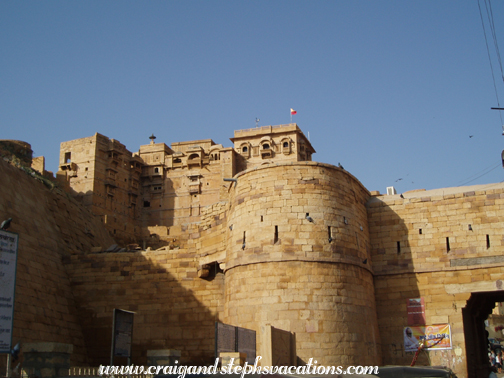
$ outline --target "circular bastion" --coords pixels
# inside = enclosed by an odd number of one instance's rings
[[[265,325],[294,333],[298,363],[307,363],[311,357],[320,365],[378,365],[381,359],[372,274],[369,262],[370,246],[365,204],[370,194],[357,179],[343,169],[331,165],[312,162],[298,162],[264,165],[235,175],[237,182],[231,190],[228,219],[229,235],[226,252],[224,321],[228,324],[252,329],[257,332],[258,356],[266,347],[263,337]]]

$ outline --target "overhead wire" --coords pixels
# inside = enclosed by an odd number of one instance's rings
[[[478,173],[467,178],[468,181],[463,180],[461,181],[465,181],[465,182],[457,186],[464,186],[471,182],[472,182],[482,177],[496,169],[497,167],[501,166],[501,163],[499,163],[494,166],[489,166],[491,167],[486,168]],[[478,175],[477,177],[473,177],[476,175]]]
[[[488,0],[487,13],[488,18],[493,40],[497,58],[498,60],[501,73],[501,76],[504,83],[504,74],[503,67],[498,44],[493,15],[493,12],[490,0]]]
[[[490,51],[488,44],[488,40],[485,25],[481,8],[480,4],[480,0],[478,0],[478,6],[483,29],[486,46],[490,65],[491,71],[494,87],[497,103],[499,108],[501,107],[500,104],[497,87],[494,72]],[[500,54],[498,48],[497,41],[495,33],[495,27],[491,27],[494,40],[494,45],[496,46],[498,57],[500,63],[501,71],[502,73],[502,65],[500,59]],[[488,17],[490,21],[491,8],[491,4],[489,13],[489,7],[485,0],[485,5],[487,12]],[[501,112],[499,109],[499,113],[501,124],[504,127],[504,124]],[[493,25],[493,13],[491,19],[490,24]],[[504,73],[502,76],[504,81]],[[503,132],[504,135],[504,128]]]
[[[471,179],[477,175],[481,174],[481,172],[485,172],[487,170],[495,167],[495,165],[492,165],[484,169],[483,170],[476,173],[475,174],[468,177],[464,179],[459,181],[458,183],[464,182]]]

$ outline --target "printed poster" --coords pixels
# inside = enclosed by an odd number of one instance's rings
[[[421,325],[426,325],[425,312],[425,307],[424,298],[408,298],[407,301],[407,316],[408,326]]]
[[[446,324],[440,324],[442,325],[413,326],[405,327],[403,331],[404,341],[404,348],[406,352],[416,352],[422,344],[424,350],[433,350],[450,349],[452,348],[451,339],[451,334],[450,325]]]

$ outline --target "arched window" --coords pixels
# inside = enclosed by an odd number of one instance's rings
[[[246,143],[241,144],[238,151],[240,151],[241,156],[247,159],[250,158],[251,148],[250,149],[250,145],[247,141]]]
[[[262,146],[264,150],[270,149],[270,145],[266,143],[265,142]]]
[[[284,142],[283,145],[284,148],[288,148],[289,147],[289,143],[288,142]]]

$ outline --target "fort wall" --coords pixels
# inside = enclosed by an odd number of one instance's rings
[[[115,242],[103,227],[100,219],[84,208],[65,192],[55,188],[51,190],[34,177],[0,159],[0,176],[2,180],[2,194],[0,198],[0,215],[2,219],[13,218],[11,226],[7,231],[17,233],[19,237],[14,315],[13,343],[44,342],[53,342],[73,344],[72,364],[81,365],[87,363],[87,347],[84,341],[80,315],[76,308],[76,303],[64,263],[74,251],[82,253],[98,246],[107,247]]]
[[[379,343],[371,268],[368,262],[369,242],[365,203],[370,193],[349,173],[337,167],[313,162],[299,162],[265,165],[236,175],[237,184],[231,188],[228,221],[230,231],[225,270],[226,297],[224,307],[224,319],[226,323],[253,329],[260,335],[260,328],[267,324],[296,334],[297,355],[301,362],[314,358],[321,364],[331,365],[364,364],[379,364],[381,357],[374,347]],[[263,341],[259,337],[257,350],[261,350]]]
[[[82,324],[91,365],[109,364],[113,309],[117,308],[135,312],[132,352],[134,364],[147,364],[147,350],[168,349],[176,349],[181,351],[181,363],[202,364],[207,365],[214,361],[215,323],[223,309],[224,274],[218,274],[206,280],[197,277],[197,265],[194,254],[179,248],[166,250],[78,255],[73,255],[67,267],[79,311],[84,315]]]
[[[139,154],[131,154],[122,144],[99,134],[62,144],[59,178],[67,185],[75,199],[26,167],[18,169],[0,160],[3,194],[0,198],[0,216],[13,218],[12,230],[20,235],[13,341],[31,342],[50,341],[75,345],[71,365],[108,363],[113,308],[135,311],[133,363],[147,363],[147,349],[181,349],[182,363],[207,364],[214,362],[214,321],[257,330],[258,354],[263,350],[262,330],[266,324],[296,334],[298,363],[314,358],[322,365],[349,365],[410,364],[414,353],[404,351],[403,327],[409,326],[407,299],[424,298],[426,325],[447,324],[451,327],[452,349],[422,352],[417,365],[447,365],[461,378],[488,375],[483,321],[496,302],[504,301],[504,223],[504,184],[408,192],[401,195],[372,196],[356,178],[342,168],[310,161],[313,149],[296,124],[236,131],[233,148],[224,148],[210,140],[141,146]],[[95,253],[115,243],[114,235],[119,244],[134,241],[153,247],[143,251]]]
[[[133,350],[134,364],[147,364],[147,350],[176,349],[181,351],[181,363],[207,365],[214,362],[215,322],[221,321],[224,308],[224,275],[218,264],[224,262],[226,237],[226,202],[219,202],[202,210],[202,222],[198,225],[185,225],[170,234],[170,245],[160,249],[134,252],[100,253],[80,255],[74,254],[66,265],[80,313],[85,314],[82,324],[91,365],[108,364],[109,360],[112,326],[112,310],[116,308],[135,312]],[[160,232],[154,226],[151,231]],[[180,248],[180,243],[186,247]]]
[[[407,319],[407,298],[424,298],[426,324],[449,324],[451,328],[453,349],[427,352],[422,358],[429,357],[430,361],[418,361],[433,365],[446,365],[459,373],[466,369],[466,344],[462,311],[473,293],[489,293],[502,291],[502,280],[504,276],[504,240],[502,234],[504,210],[504,184],[496,184],[484,186],[452,188],[404,193],[401,199],[399,195],[375,197],[368,202],[369,224],[379,327],[382,338],[384,364],[410,364],[414,353],[404,353],[403,328],[409,325]]]

